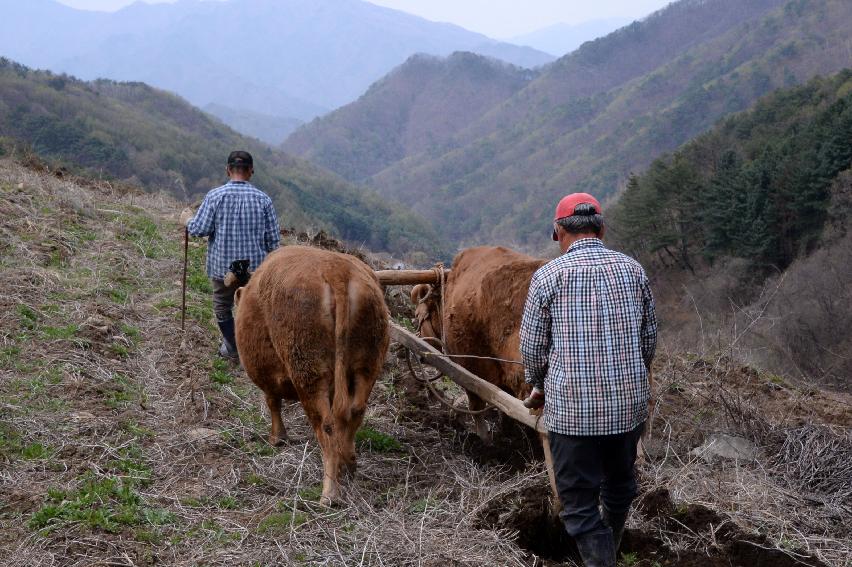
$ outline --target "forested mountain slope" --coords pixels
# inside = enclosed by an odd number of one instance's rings
[[[460,131],[496,105],[524,87],[536,76],[535,72],[471,53],[457,52],[445,59],[417,54],[373,86],[357,101],[303,127],[290,136],[282,147],[289,152],[330,168],[349,180],[362,181],[407,156],[443,147]]]
[[[836,72],[849,64],[848,30],[852,22],[852,3],[841,0],[682,0],[653,15],[583,47],[546,68],[540,77],[461,131],[439,152],[432,150],[405,158],[372,177],[369,183],[384,195],[395,197],[415,207],[451,238],[463,242],[500,242],[535,248],[541,244],[553,203],[566,192],[585,189],[606,199],[624,185],[631,172],[643,169],[655,157],[674,148],[713,125],[722,116],[744,109],[775,88],[807,81],[817,73]]]
[[[68,167],[83,167],[107,177],[126,181],[153,190],[165,190],[187,201],[197,199],[209,189],[224,183],[224,160],[231,150],[239,148],[250,150],[256,158],[256,183],[273,197],[283,225],[329,229],[354,244],[364,244],[375,250],[387,250],[399,254],[422,251],[434,256],[444,255],[439,239],[418,217],[317,167],[238,134],[177,97],[140,83],[119,83],[106,80],[87,82],[30,69],[0,58],[0,135],[9,149],[22,142],[42,156],[60,161]]]
[[[613,224],[610,236],[618,245],[642,260],[659,283],[665,313],[675,326],[684,310],[697,310],[705,317],[703,331],[715,333],[721,328],[753,329],[740,346],[752,345],[761,363],[782,372],[810,376],[849,389],[852,364],[847,355],[852,349],[852,332],[846,322],[852,318],[852,233],[852,71],[846,70],[832,77],[816,79],[801,87],[779,91],[760,101],[752,110],[725,119],[715,128],[666,157],[656,160],[643,175],[632,177],[620,201],[609,211]]]

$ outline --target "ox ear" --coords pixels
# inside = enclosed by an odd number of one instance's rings
[[[428,284],[418,284],[412,289],[411,294],[411,299],[412,303],[416,306],[421,302],[430,294],[432,290],[432,286]]]
[[[239,287],[235,292],[234,298],[234,302],[235,306],[239,307],[239,304],[241,299],[241,295],[243,291],[244,287]]]

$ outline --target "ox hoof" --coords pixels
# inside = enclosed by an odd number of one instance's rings
[[[286,445],[289,441],[288,435],[284,435],[276,436],[270,436],[268,440],[270,445],[274,447],[281,447]]]
[[[330,508],[339,505],[339,495],[331,496],[326,495],[322,495],[319,500],[319,505]]]

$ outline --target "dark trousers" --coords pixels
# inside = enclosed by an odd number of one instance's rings
[[[210,280],[213,290],[213,307],[216,318],[218,322],[226,322],[233,319],[232,307],[233,308],[236,287],[230,288],[226,287],[223,280],[211,278]]]
[[[572,537],[605,528],[598,506],[602,505],[612,516],[626,513],[637,493],[637,486],[634,466],[637,453],[637,446],[644,427],[644,423],[634,430],[623,434],[600,436],[570,436],[549,432],[557,489],[564,508],[560,515],[567,531]]]

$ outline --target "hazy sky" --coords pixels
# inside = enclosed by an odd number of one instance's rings
[[[452,22],[468,29],[498,38],[504,38],[524,33],[560,22],[577,23],[594,19],[617,17],[640,18],[668,4],[670,0],[455,0],[369,0],[374,3],[415,14],[436,21]],[[97,10],[114,10],[132,3],[134,0],[58,0],[63,3],[79,8]],[[150,3],[174,0],[146,0]]]

